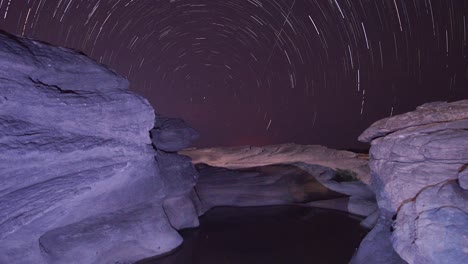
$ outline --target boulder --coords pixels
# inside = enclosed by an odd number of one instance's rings
[[[81,53],[69,49],[53,46],[39,41],[13,36],[0,31],[0,183],[0,263],[70,263],[70,257],[79,255],[90,262],[79,263],[113,263],[117,260],[143,258],[171,250],[180,243],[180,237],[169,224],[162,208],[162,202],[168,195],[163,177],[154,158],[155,153],[149,134],[154,125],[155,113],[148,101],[128,90],[128,81],[108,68],[93,61]],[[61,234],[69,238],[69,243],[61,242]],[[151,206],[142,206],[150,201],[155,204]],[[141,232],[134,232],[141,225]],[[129,221],[120,223],[116,219]],[[132,250],[119,250],[127,247]],[[146,243],[154,238],[153,243]]]
[[[168,152],[176,152],[184,149],[190,146],[191,143],[199,137],[198,132],[187,124],[184,120],[177,118],[172,118],[157,116],[155,123],[155,127],[151,131],[151,135],[154,145],[160,150]]]
[[[193,201],[191,196],[184,195],[184,196],[173,197],[165,200],[163,206],[165,212],[172,226],[173,227],[178,230],[188,228],[193,228],[199,226],[199,219],[198,221],[199,212]]]
[[[189,157],[173,153],[169,153],[158,151],[155,157],[160,168],[161,175],[164,175],[163,179],[164,185],[169,197],[174,197],[190,193],[193,189],[198,178],[198,173],[193,166]]]

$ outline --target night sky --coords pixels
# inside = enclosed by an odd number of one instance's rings
[[[259,145],[292,142],[303,144],[318,144],[345,149],[367,146],[357,142],[358,135],[372,123],[382,118],[409,111],[425,102],[446,100],[450,101],[468,98],[467,48],[468,0],[164,0],[0,0],[0,28],[9,32],[80,50],[96,60],[116,70],[130,80],[132,90],[146,97],[160,114],[184,118],[202,134],[197,146]]]

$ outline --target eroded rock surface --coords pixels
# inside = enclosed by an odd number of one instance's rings
[[[200,177],[195,188],[201,205],[202,213],[217,206],[242,206],[298,205],[308,207],[316,207],[339,210],[363,216],[368,216],[375,212],[377,208],[374,195],[366,185],[359,181],[341,182],[336,181],[336,171],[322,166],[302,163],[292,163],[290,164],[277,164],[250,168],[232,169],[213,167],[203,164],[197,165]]]
[[[404,260],[411,264],[434,263],[466,263],[468,258],[467,233],[468,222],[466,206],[468,203],[466,185],[466,169],[468,162],[468,100],[449,103],[439,102],[422,105],[412,112],[384,119],[375,123],[360,136],[361,141],[372,141],[369,164],[371,171],[371,187],[375,192],[380,209],[389,213],[385,221],[392,221],[391,216],[397,220],[392,224],[395,230],[392,234],[393,247]],[[361,250],[368,250],[363,242]],[[388,251],[394,250],[389,247]]]
[[[410,263],[438,263],[442,264],[457,263],[468,263],[468,192],[460,187],[456,181],[448,181],[432,187],[427,187],[413,200],[404,204],[400,209],[394,225],[393,245],[399,254]]]
[[[167,180],[163,179],[154,158],[155,153],[149,134],[154,125],[155,115],[153,109],[145,99],[129,91],[127,80],[102,65],[98,64],[79,52],[32,40],[0,33],[0,183],[0,263],[70,263],[72,256],[81,256],[75,263],[113,263],[120,260],[130,261],[162,253],[177,247],[181,242],[180,237],[169,224],[163,212],[162,200],[169,195],[165,187]],[[109,257],[110,250],[128,248],[131,240],[131,250],[120,250],[119,256]],[[70,238],[64,243],[59,242],[62,236]],[[120,223],[116,219],[129,220]],[[145,229],[137,232],[139,226]]]
[[[225,148],[189,149],[180,152],[180,153],[191,157],[194,164],[203,163],[215,167],[220,167],[232,169],[236,169],[263,166],[275,164],[288,164],[298,162],[314,165],[318,165],[329,168],[347,170],[355,172],[360,180],[367,183],[369,179],[369,172],[366,155],[357,154],[349,151],[335,150],[322,146],[312,145],[282,144],[260,147],[248,146]]]

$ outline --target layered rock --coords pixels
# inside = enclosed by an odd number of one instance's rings
[[[357,179],[368,179],[368,169],[366,156],[346,151],[333,150],[322,146],[305,146],[293,144],[278,145],[259,147],[245,147],[198,149],[187,149],[180,152],[191,157],[193,163],[197,165],[200,176],[196,186],[196,191],[201,203],[201,213],[215,206],[240,206],[297,205],[340,210],[369,218],[362,224],[368,228],[374,225],[378,214],[374,194],[365,184]]]
[[[102,65],[98,64],[79,52],[46,44],[38,41],[13,36],[0,32],[0,182],[0,263],[114,263],[120,261],[132,261],[166,252],[181,244],[181,238],[168,222],[162,208],[164,199],[168,196],[170,184],[162,177],[154,158],[155,153],[149,134],[154,125],[155,114],[149,103],[143,98],[129,91],[127,80]]]
[[[203,163],[215,167],[220,167],[232,169],[255,167],[277,164],[288,164],[297,162],[314,165],[318,165],[329,168],[336,169],[348,170],[356,173],[358,178],[364,182],[368,182],[369,178],[369,172],[366,155],[357,154],[349,151],[337,150],[332,149],[322,146],[314,145],[280,144],[260,147],[250,146],[246,146],[226,148],[187,149],[179,153],[190,156],[195,164]]]
[[[331,199],[344,196],[327,188],[315,179],[313,175],[295,166],[278,164],[268,166],[237,170],[232,170],[224,168],[216,168],[206,167],[200,170],[200,179],[196,188],[199,196],[206,210],[213,207],[220,206],[260,206],[299,203],[310,201]],[[317,167],[315,170],[317,176],[321,173],[332,173],[332,171],[322,167]]]
[[[392,234],[393,247],[402,258],[409,263],[468,263],[468,249],[466,230],[468,226],[467,210],[466,169],[468,162],[468,100],[449,103],[439,102],[422,105],[412,112],[381,120],[375,123],[359,137],[360,141],[373,142],[370,152],[371,186],[376,194],[379,207],[386,217],[381,221],[385,223],[389,230],[392,223],[395,230]],[[361,254],[367,250],[370,255],[372,250],[362,246]],[[390,240],[390,233],[386,239]],[[392,215],[396,222],[392,221]]]

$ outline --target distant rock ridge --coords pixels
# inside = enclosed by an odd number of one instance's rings
[[[413,264],[438,263],[468,263],[468,190],[467,186],[468,176],[468,99],[449,103],[445,102],[428,103],[418,107],[415,111],[377,121],[358,138],[373,145],[370,150],[371,187],[376,194],[381,214],[379,224],[364,240],[353,263],[408,263]],[[375,252],[386,252],[390,256],[393,249],[397,250],[390,259],[384,260]]]
[[[308,164],[318,165],[334,169],[340,169],[353,171],[361,181],[366,182],[370,179],[368,165],[367,155],[358,154],[348,151],[330,149],[326,147],[317,145],[300,145],[291,143],[287,144],[271,145],[262,147],[250,146],[210,148],[202,149],[187,149],[180,152],[180,153],[191,157],[194,164],[203,163],[216,167],[221,167],[233,169],[262,166],[268,165],[301,162]]]
[[[0,183],[0,263],[26,264],[59,263],[101,264],[106,263],[128,263],[167,252],[177,247],[183,241],[175,229],[198,225],[198,220],[190,194],[197,175],[188,158],[156,150],[151,144],[150,131],[154,128],[156,116],[153,109],[146,99],[128,90],[128,81],[108,68],[95,62],[79,52],[37,41],[0,32]],[[187,146],[191,139],[178,134],[171,138],[173,146]],[[187,215],[186,220],[179,222],[173,221],[174,215]],[[164,149],[164,144],[155,141],[156,149]],[[164,130],[166,126],[156,128]]]

